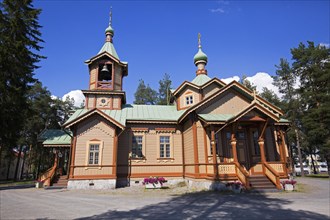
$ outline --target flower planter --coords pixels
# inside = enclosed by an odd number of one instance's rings
[[[151,184],[152,183],[147,183],[146,185],[145,183],[145,188],[148,189],[159,189],[163,186],[159,183],[155,183]]]
[[[294,189],[294,185],[292,184],[285,184],[284,189],[285,187],[285,191],[293,191]]]
[[[35,185],[36,188],[43,188],[43,182],[36,182]]]

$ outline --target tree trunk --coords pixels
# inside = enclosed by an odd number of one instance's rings
[[[20,179],[17,177],[18,173],[19,165],[21,157],[22,150],[22,146],[19,146],[19,153],[17,159],[15,170],[14,177],[14,181],[16,181]]]
[[[304,172],[302,160],[301,150],[299,138],[299,134],[297,128],[295,128],[296,139],[297,145],[298,154],[300,166],[301,174],[302,178],[304,175],[305,177]]]
[[[26,150],[22,153],[24,153],[22,165],[21,171],[20,175],[21,173],[20,178],[21,180],[24,172],[24,168],[26,159]]]
[[[9,155],[8,160],[7,171],[7,175],[6,179],[9,180],[10,170],[11,162],[12,158],[11,155]]]

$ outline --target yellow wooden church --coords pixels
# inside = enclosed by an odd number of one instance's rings
[[[85,62],[88,66],[89,76],[89,88],[82,91],[85,97],[85,108],[77,110],[63,125],[63,131],[49,130],[40,135],[43,146],[57,149],[55,165],[41,177],[50,185],[55,172],[60,168],[62,178],[69,189],[111,189],[123,186],[141,185],[144,178],[152,176],[164,177],[170,185],[184,180],[190,186],[211,189],[217,185],[236,180],[241,182],[247,189],[256,188],[281,188],[280,179],[288,177],[288,150],[285,133],[289,124],[287,120],[281,119],[282,111],[236,81],[227,84],[217,78],[209,78],[206,68],[208,59],[199,42],[198,51],[193,59],[196,69],[195,78],[191,81],[185,81],[176,89],[171,92],[172,105],[134,105],[126,103],[126,95],[123,89],[123,81],[128,75],[128,63],[120,60],[113,43],[114,31],[110,23],[105,32],[106,38],[103,46],[97,54]]]

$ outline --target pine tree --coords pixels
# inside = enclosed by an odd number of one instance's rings
[[[262,97],[269,102],[276,106],[280,108],[282,107],[282,104],[280,98],[276,95],[274,91],[271,90],[266,87],[263,87],[261,92],[260,95]]]
[[[139,81],[139,84],[136,91],[134,95],[135,97],[134,105],[135,104],[155,105],[157,98],[157,92],[154,90],[148,85],[146,86],[143,80],[141,78]]]
[[[308,41],[306,46],[302,43],[299,44],[298,48],[291,49],[292,57],[294,61],[293,64],[293,69],[295,73],[300,79],[300,87],[298,91],[301,97],[301,110],[302,108],[301,120],[303,128],[308,144],[308,148],[311,152],[315,152],[318,148],[321,152],[322,156],[326,158],[329,168],[330,166],[330,90],[330,49],[319,45],[315,46],[314,42]]]
[[[29,107],[27,97],[28,92],[31,86],[35,81],[33,74],[34,70],[39,67],[36,65],[43,57],[37,53],[43,48],[39,44],[43,42],[41,38],[40,27],[38,23],[38,17],[40,13],[40,9],[33,9],[32,0],[3,0],[0,4],[0,40],[1,44],[0,49],[0,113],[1,117],[0,128],[0,154],[4,151],[7,155],[11,155],[11,149],[16,146],[25,122],[27,111]]]
[[[240,83],[244,85],[244,86],[252,91],[255,91],[256,89],[256,85],[255,85],[246,78],[248,77],[244,74],[242,77],[242,80],[241,78]]]
[[[158,97],[157,104],[160,105],[169,105],[170,99],[170,94],[171,86],[172,82],[169,75],[166,73],[165,72],[163,79],[159,81]]]

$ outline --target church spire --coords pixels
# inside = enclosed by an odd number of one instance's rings
[[[106,38],[106,42],[110,42],[112,43],[113,41],[114,31],[112,27],[112,7],[110,8],[109,19],[109,25],[106,29],[105,32]]]
[[[201,35],[202,34],[198,33],[198,51],[194,57],[194,63],[197,67],[196,75],[202,74],[206,74],[207,76],[207,70],[205,69],[206,63],[207,65],[208,58],[206,54],[202,51],[201,40]]]

